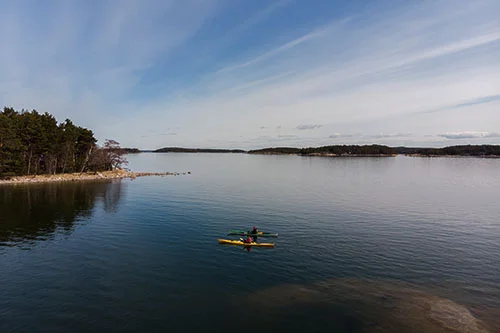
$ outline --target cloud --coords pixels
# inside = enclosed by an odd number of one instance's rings
[[[402,138],[407,138],[412,136],[412,133],[397,133],[387,134],[383,133],[375,134],[362,134],[358,133],[356,134],[334,133],[329,136],[329,138],[333,139],[344,138],[352,138],[365,139],[363,140],[369,139],[367,140],[376,139],[381,139]]]
[[[476,105],[489,103],[493,102],[500,101],[500,94],[498,95],[496,95],[481,97],[458,104],[454,106],[456,108],[470,106]]]
[[[379,133],[381,134],[369,135],[366,137],[375,138],[402,138],[411,137],[412,135],[412,133],[403,133],[387,134]]]
[[[296,128],[296,129],[301,130],[306,130],[317,129],[322,127],[322,125],[309,125],[306,124],[302,125],[298,125]]]
[[[353,134],[346,134],[336,133],[331,135],[328,137],[334,139],[341,138],[350,138],[354,136]]]
[[[164,132],[160,133],[150,132],[150,134],[146,135],[142,135],[139,137],[144,138],[152,137],[165,136],[175,136],[178,134],[174,132]]]
[[[323,35],[327,30],[323,28],[311,32],[307,34],[295,39],[290,41],[260,55],[243,63],[234,65],[222,69],[218,72],[227,72],[232,71],[253,65],[263,61],[269,58],[274,57],[288,50],[298,46]]]
[[[500,95],[500,33],[497,14],[500,10],[500,2],[488,0],[450,0],[402,3],[397,6],[385,6],[383,0],[375,0],[362,10],[353,7],[341,9],[326,0],[304,11],[304,2],[282,0],[270,4],[250,1],[243,3],[191,0],[179,1],[144,0],[126,2],[119,6],[111,2],[61,2],[52,6],[38,5],[29,6],[24,2],[0,2],[0,11],[3,15],[0,43],[8,52],[0,53],[0,104],[51,112],[60,120],[69,118],[79,125],[91,128],[99,138],[113,137],[124,145],[145,148],[161,146],[162,132],[183,132],[169,137],[172,145],[188,146],[219,145],[266,145],[283,138],[272,136],[273,132],[285,135],[299,133],[299,137],[289,138],[291,144],[315,146],[341,139],[349,142],[368,143],[378,140],[391,144],[418,142],[436,143],[471,135],[481,142],[499,142],[498,132]],[[454,131],[471,128],[486,134],[480,136]],[[257,142],[250,139],[271,132]],[[426,137],[427,133],[443,133],[438,136]]]
[[[500,133],[494,132],[481,132],[469,131],[465,131],[463,132],[456,132],[440,134],[437,136],[442,137],[448,139],[470,139],[489,138],[500,138]]]
[[[133,97],[141,90],[141,75],[150,70],[158,59],[170,57],[176,48],[192,37],[214,11],[213,5],[195,0],[188,0],[180,4],[151,0],[140,2],[128,1],[117,6],[112,3],[100,2],[94,6],[86,2],[60,2],[49,6],[17,2],[0,4],[0,11],[9,17],[3,21],[0,33],[0,44],[11,51],[0,53],[0,104],[12,105],[17,108],[35,108],[41,112],[51,112],[60,121],[70,118],[80,125],[92,128],[98,136],[105,137],[110,128],[109,124],[116,124],[130,119],[137,102]],[[117,131],[111,135],[125,137],[129,134],[125,131]],[[141,132],[146,133],[149,128],[143,128]],[[47,16],[55,19],[46,20]],[[38,50],[35,57],[34,49]]]

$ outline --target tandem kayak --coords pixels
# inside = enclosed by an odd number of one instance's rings
[[[219,244],[237,245],[241,246],[254,247],[274,247],[275,244],[273,243],[255,243],[257,242],[246,243],[240,240],[232,240],[222,239],[218,239]]]
[[[249,236],[268,237],[274,237],[274,238],[278,237],[278,233],[276,233],[264,232],[260,231],[256,234],[252,234],[251,231],[237,230],[230,230],[228,234],[229,235]]]

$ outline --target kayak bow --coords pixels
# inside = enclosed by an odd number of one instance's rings
[[[275,244],[273,243],[257,243],[253,242],[249,243],[246,243],[240,240],[232,240],[222,239],[218,239],[219,244],[236,245],[250,247],[274,247]]]
[[[274,233],[266,232],[259,231],[257,234],[253,234],[249,231],[239,230],[230,230],[228,234],[229,235],[248,236],[268,237],[274,237],[274,238],[278,237],[278,233]]]

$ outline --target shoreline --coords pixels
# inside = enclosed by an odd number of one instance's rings
[[[191,172],[185,172],[181,173],[175,172],[134,172],[122,170],[116,170],[110,171],[84,173],[45,174],[41,175],[15,176],[8,177],[7,179],[0,179],[0,185],[34,184],[37,183],[72,182],[102,180],[130,179],[134,179],[138,177],[155,176],[174,176],[191,174]]]
[[[312,157],[337,157],[341,158],[356,157],[395,157],[399,154],[346,154],[324,153],[288,153],[282,152],[284,153],[278,152],[253,152],[247,154],[254,155],[285,155],[289,156]]]
[[[496,159],[500,158],[500,155],[450,155],[442,154],[444,155],[439,155],[413,154],[400,154],[398,155],[410,157],[425,158],[468,158],[489,159]]]
[[[364,157],[368,158],[373,157],[396,157],[401,156],[419,158],[467,158],[490,159],[500,159],[500,155],[467,155],[437,154],[400,153],[390,154],[345,154],[323,153],[298,153],[276,152],[252,152],[248,152],[238,153],[218,152],[216,153],[225,154],[237,154],[260,155],[283,155],[290,156],[313,157],[336,157],[340,158],[359,157]],[[207,153],[210,154],[214,154],[211,152],[169,152],[167,153],[181,154],[188,153],[203,154]],[[164,153],[166,152],[142,151],[139,153]]]
[[[324,153],[308,153],[304,154],[297,154],[300,156],[309,156],[328,157],[395,157],[398,155],[396,154],[344,154]]]

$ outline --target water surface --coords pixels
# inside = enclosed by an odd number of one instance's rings
[[[404,319],[389,314],[406,309],[404,299],[414,298],[431,300],[435,297],[462,305],[492,330],[499,329],[493,319],[500,314],[500,204],[500,160],[463,158],[334,158],[232,154],[144,154],[127,156],[134,171],[193,172],[185,176],[149,177],[110,183],[101,182],[0,187],[0,331],[138,332],[145,331],[191,332],[197,330],[212,332],[268,330],[294,332],[397,332],[404,328]],[[229,229],[249,228],[253,226],[280,234],[274,249],[245,249],[217,245],[217,238],[224,237]],[[317,284],[323,282],[325,287],[318,292]],[[387,290],[383,295],[376,295],[376,290]]]

